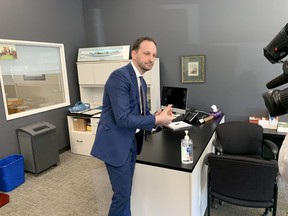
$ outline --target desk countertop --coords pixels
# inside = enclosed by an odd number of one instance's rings
[[[222,116],[214,120],[212,120],[200,125],[198,124],[193,125],[189,130],[189,136],[193,142],[193,164],[181,164],[181,139],[183,139],[185,135],[184,130],[172,131],[168,129],[164,129],[157,133],[152,134],[148,136],[146,142],[144,142],[141,154],[137,158],[137,163],[145,164],[155,166],[171,169],[188,172],[192,172],[196,164],[201,156],[203,152],[210,140],[217,126],[220,122],[223,116]]]
[[[264,134],[267,134],[272,135],[285,137],[287,133],[283,132],[277,132],[277,129],[268,129],[264,128],[263,131]]]

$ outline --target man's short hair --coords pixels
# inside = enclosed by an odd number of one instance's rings
[[[140,47],[141,43],[144,41],[150,41],[154,43],[157,48],[157,45],[155,41],[150,37],[146,36],[143,37],[139,37],[141,38],[136,39],[132,47],[132,51],[133,50],[137,51]]]

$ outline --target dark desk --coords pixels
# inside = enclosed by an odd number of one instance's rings
[[[194,125],[189,130],[189,136],[193,141],[193,154],[194,160],[193,164],[187,165],[181,163],[181,149],[180,144],[185,134],[183,130],[179,131],[172,131],[165,129],[155,134],[149,135],[144,145],[141,154],[137,159],[133,183],[132,198],[132,203],[131,207],[133,215],[142,216],[160,216],[158,215],[173,216],[177,215],[186,216],[199,216],[204,215],[207,205],[207,167],[204,163],[204,158],[206,154],[213,151],[212,141],[215,137],[215,130],[220,121],[225,121],[222,115],[219,119],[209,121],[202,125]]]
[[[183,139],[185,135],[184,130],[177,131],[173,131],[164,128],[162,131],[148,136],[146,141],[143,146],[142,152],[137,158],[137,163],[145,164],[155,166],[183,171],[188,172],[192,172],[213,134],[217,126],[222,119],[221,117],[215,120],[206,122],[205,124],[197,125],[193,125],[189,130],[188,136],[192,139],[193,143],[193,164],[186,165],[181,163],[181,139]]]
[[[282,144],[285,138],[286,134],[286,133],[281,132],[277,132],[277,130],[275,129],[264,129],[263,139],[267,139],[272,141],[273,142],[277,145],[279,150],[280,150]],[[271,152],[267,151],[267,149],[264,149],[264,157],[267,158],[273,158],[273,156]]]

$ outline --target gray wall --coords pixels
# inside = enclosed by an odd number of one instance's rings
[[[71,103],[75,103],[79,98],[78,82],[76,65],[77,53],[79,47],[84,47],[86,41],[84,29],[84,23],[82,5],[82,0],[0,0],[0,39],[10,39],[34,41],[60,43],[64,44],[68,78],[70,89],[70,97]],[[66,116],[68,107],[58,109],[14,120],[7,121],[5,115],[2,95],[1,91],[0,102],[0,158],[12,154],[19,153],[19,147],[16,134],[16,129],[28,124],[40,121],[47,121],[55,125],[57,129],[57,139],[60,150],[69,146],[69,140]]]
[[[189,91],[189,106],[209,111],[212,104],[216,104],[226,115],[226,120],[247,120],[249,116],[268,116],[261,94],[267,91],[265,84],[282,73],[282,65],[272,65],[263,55],[263,49],[284,26],[288,21],[287,12],[288,0],[278,0],[274,1],[264,0],[253,1],[249,0],[205,0],[159,0],[155,1],[129,0],[114,1],[110,0],[84,0],[83,4],[88,42],[88,46],[102,46],[131,44],[137,36],[150,35],[158,42],[158,54],[161,64],[161,85],[187,87]],[[206,83],[182,84],[181,79],[181,55],[206,54]]]
[[[282,65],[272,65],[264,58],[262,50],[283,27],[288,22],[286,10],[288,6],[287,0],[270,1],[266,0],[249,1],[245,0],[219,0],[215,1],[209,0],[204,1],[188,0],[159,0],[155,1],[125,0],[118,1],[102,0],[0,0],[0,38],[59,43],[64,43],[71,101],[73,105],[79,98],[76,64],[78,47],[121,45],[131,44],[139,36],[148,35],[154,37],[158,44],[158,56],[161,61],[161,85],[178,86],[189,88],[189,105],[204,110],[210,110],[210,105],[215,104],[225,112],[227,120],[246,120],[251,115],[268,115],[261,94],[267,91],[265,84],[272,79],[282,73]],[[0,157],[19,152],[16,129],[25,125],[39,121],[47,121],[57,126],[57,137],[60,149],[70,146],[66,118],[66,107],[6,122],[3,104],[2,95],[0,101],[0,120],[1,124],[0,135]],[[182,84],[181,79],[181,55],[206,54],[206,83]]]

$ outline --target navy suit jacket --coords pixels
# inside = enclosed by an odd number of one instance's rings
[[[152,130],[155,123],[155,116],[150,114],[147,101],[146,102],[146,116],[141,115],[138,84],[136,75],[131,63],[130,63],[125,66],[114,71],[109,77],[104,87],[103,104],[103,108],[97,130],[95,141],[91,151],[91,155],[105,162],[114,166],[121,166],[127,159],[130,148],[134,141],[136,129],[141,129]],[[137,139],[138,148],[142,149],[143,138],[141,139]],[[145,81],[144,86],[144,91],[147,92],[147,86]]]

